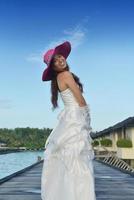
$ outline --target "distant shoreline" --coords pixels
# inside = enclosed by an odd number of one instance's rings
[[[30,151],[42,151],[45,149],[36,150],[38,149],[32,150],[34,149],[0,149],[0,155],[11,153],[23,152]]]

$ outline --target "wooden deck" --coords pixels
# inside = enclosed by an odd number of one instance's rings
[[[126,174],[120,171],[105,165],[99,162],[94,160],[93,162],[94,166],[95,178],[95,187],[97,200],[134,200],[134,177],[128,174]],[[31,168],[28,169],[6,181],[0,184],[0,200],[41,200],[40,193],[41,176],[42,166],[43,162],[41,162]]]

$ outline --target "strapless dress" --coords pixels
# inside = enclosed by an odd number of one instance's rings
[[[57,116],[58,122],[56,126],[52,131],[47,139],[45,144],[44,159],[41,178],[41,196],[42,200],[96,200],[95,191],[94,169],[92,160],[94,159],[94,152],[93,148],[91,144],[92,140],[90,133],[92,129],[91,125],[90,108],[89,104],[85,105],[87,106],[80,107],[75,98],[71,90],[68,88],[60,93],[62,99],[64,104],[64,107]]]

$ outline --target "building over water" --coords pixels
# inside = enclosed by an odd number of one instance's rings
[[[110,151],[115,152],[116,155],[120,158],[127,162],[130,166],[134,167],[134,117],[130,117],[118,123],[103,130],[94,134],[92,134],[94,139],[98,141],[100,146],[104,146],[101,144],[101,140],[109,139],[109,142],[111,139],[111,145],[105,145],[105,149],[106,148]],[[102,147],[101,151],[105,150]]]

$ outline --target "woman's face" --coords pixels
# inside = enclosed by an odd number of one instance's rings
[[[64,67],[65,69],[67,65],[66,60],[61,54],[58,54],[54,56],[54,60],[53,65],[54,63],[53,68],[54,70],[58,72],[63,71],[64,71]]]

